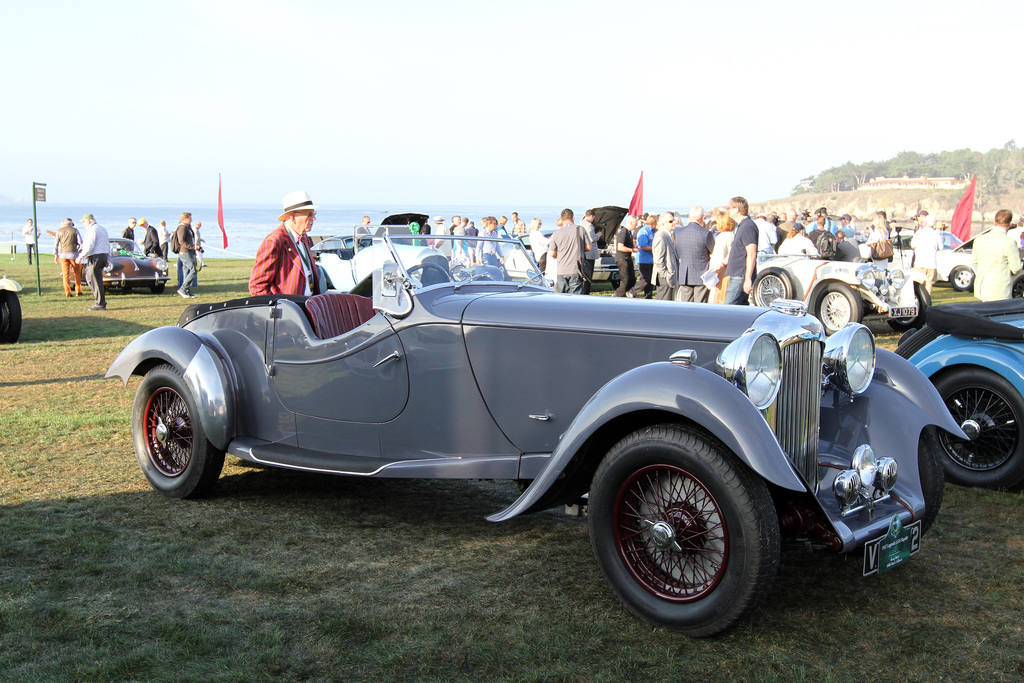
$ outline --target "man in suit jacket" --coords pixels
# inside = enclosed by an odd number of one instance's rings
[[[279,294],[310,295],[321,293],[316,263],[311,250],[312,245],[308,234],[315,220],[317,207],[305,191],[296,191],[285,196],[283,202],[283,212],[277,219],[283,223],[266,237],[259,248],[250,278],[249,289],[254,296]]]
[[[687,225],[676,228],[673,233],[676,253],[679,260],[677,300],[681,301],[706,303],[710,292],[701,277],[709,269],[710,257],[715,245],[713,234],[705,227],[703,207],[698,205],[691,208]]]
[[[654,276],[657,289],[655,295],[655,299],[670,300],[674,299],[677,283],[678,260],[672,238],[673,224],[675,218],[673,212],[668,212],[660,214],[652,245],[652,250],[654,262]]]

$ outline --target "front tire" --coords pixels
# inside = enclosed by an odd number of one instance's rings
[[[1024,481],[1024,441],[1021,437],[1021,429],[1024,424],[1024,400],[1011,383],[1001,376],[988,370],[972,366],[964,366],[940,376],[935,381],[935,386],[954,419],[970,434],[975,434],[974,438],[965,441],[944,433],[939,436],[946,478],[959,485],[989,488],[1011,488]]]
[[[180,373],[170,365],[160,365],[149,371],[142,380],[135,399],[132,426],[134,446],[141,469],[153,488],[166,496],[178,498],[193,498],[202,496],[214,485],[222,470],[225,453],[212,445],[204,432],[194,396]]]
[[[779,565],[780,530],[770,495],[762,479],[735,459],[724,447],[700,430],[672,423],[640,429],[618,442],[600,463],[591,488],[588,523],[595,557],[610,588],[631,614],[656,626],[696,637],[713,636],[734,626],[757,608],[771,587]]]
[[[846,284],[839,282],[831,282],[818,297],[815,309],[815,315],[823,324],[826,335],[830,335],[838,331],[851,322],[861,323],[863,316],[863,303],[859,294],[855,292]]]
[[[154,294],[162,294],[165,290],[165,283],[157,283],[159,284],[150,285],[150,291]]]
[[[22,326],[22,316],[19,298],[15,292],[7,290],[0,290],[0,343],[15,343],[19,339]]]

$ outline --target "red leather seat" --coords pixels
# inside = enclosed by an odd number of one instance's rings
[[[310,319],[316,336],[322,340],[342,335],[367,321],[375,314],[372,305],[372,300],[366,297],[344,293],[326,293],[309,297],[304,304]]]

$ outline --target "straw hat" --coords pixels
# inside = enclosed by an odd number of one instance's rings
[[[312,211],[320,208],[313,204],[311,199],[306,191],[300,191],[289,192],[283,199],[283,213],[277,217],[279,221],[284,221],[289,213],[296,211]]]

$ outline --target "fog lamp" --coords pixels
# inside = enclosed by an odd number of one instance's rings
[[[865,489],[874,485],[876,475],[879,469],[873,449],[867,444],[858,447],[855,452],[853,457],[851,467],[858,473],[860,481],[861,487]]]
[[[847,508],[856,504],[859,498],[861,488],[860,483],[860,478],[857,472],[853,470],[845,470],[837,476],[833,484],[833,490],[841,506]]]
[[[877,485],[887,493],[892,490],[896,483],[898,474],[898,464],[894,458],[884,457],[877,460],[878,475],[877,478]]]

